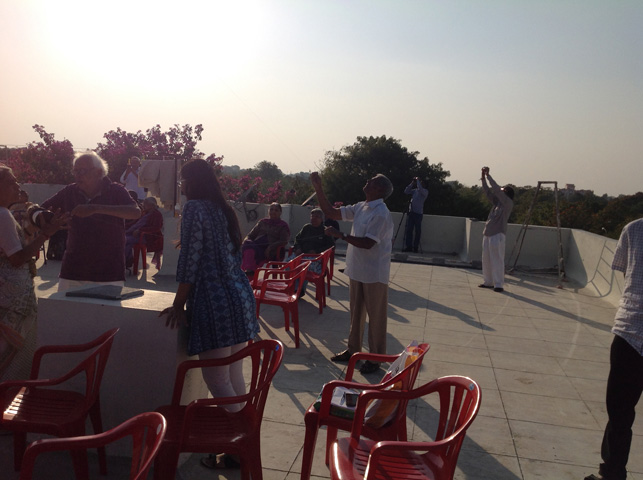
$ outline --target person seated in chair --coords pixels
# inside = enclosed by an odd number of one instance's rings
[[[126,230],[126,267],[129,268],[133,265],[133,246],[138,243],[145,245],[148,252],[162,252],[163,248],[163,236],[162,232],[163,222],[163,217],[161,213],[158,209],[157,200],[153,197],[146,197],[143,203],[143,213],[140,219],[137,221]],[[155,267],[159,268],[158,259]]]
[[[293,247],[293,254],[287,258],[290,259],[302,254],[319,254],[335,245],[333,237],[326,235],[323,215],[323,211],[319,208],[314,208],[310,213],[310,223],[304,225],[295,238],[295,243]],[[316,261],[311,263],[308,270],[316,274],[321,274],[323,267],[320,261]],[[300,292],[300,297],[305,294],[308,281],[305,281]]]
[[[310,211],[310,223],[304,225],[295,238],[295,242],[293,250],[295,256],[299,255],[303,253],[310,254],[317,254],[321,253],[329,248],[334,246],[333,238],[325,234],[325,227],[323,221],[323,213],[321,209],[317,208]]]
[[[253,272],[267,260],[283,260],[283,250],[289,239],[290,235],[290,231],[288,223],[281,219],[282,207],[280,204],[275,202],[269,206],[268,218],[261,219],[252,229],[245,238],[242,244],[242,270],[249,274]]]

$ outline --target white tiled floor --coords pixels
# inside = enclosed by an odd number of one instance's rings
[[[604,397],[614,306],[603,301],[574,293],[571,288],[557,290],[555,277],[509,276],[505,294],[479,288],[481,271],[417,264],[393,263],[391,271],[388,352],[399,352],[412,338],[432,344],[417,382],[425,382],[439,376],[454,374],[470,376],[482,386],[483,406],[464,443],[456,474],[457,479],[579,479],[596,470],[605,418]],[[284,332],[282,310],[272,307],[261,307],[261,336],[281,339],[287,347],[283,366],[274,381],[264,418],[262,434],[262,456],[266,480],[298,479],[304,430],[303,414],[325,382],[342,375],[342,366],[329,362],[330,353],[344,349],[348,328],[348,301],[347,278],[337,271],[326,310],[319,316],[313,296],[314,286],[300,305],[301,348],[295,349],[292,335]],[[433,406],[423,401],[409,408],[409,431],[414,439],[426,438]],[[181,468],[177,478],[239,479],[239,471],[210,471],[201,467],[195,454]],[[629,466],[631,479],[643,480],[643,438],[643,422],[638,418]],[[172,277],[153,278],[153,269],[138,279],[128,278],[128,285],[171,290],[176,286]],[[326,433],[319,433],[312,475],[328,479],[328,471],[322,459]],[[12,449],[9,437],[0,436],[0,469],[10,480]],[[43,296],[55,285],[54,266],[49,264],[37,292]],[[38,478],[70,478],[49,473],[60,467],[63,458],[54,458],[43,468]],[[125,478],[125,467],[114,460],[108,479]],[[343,261],[337,257],[338,269]]]

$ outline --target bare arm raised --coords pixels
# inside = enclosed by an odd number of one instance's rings
[[[342,220],[341,210],[332,206],[326,197],[323,191],[321,178],[318,172],[312,172],[310,176],[311,182],[316,193],[319,205],[323,212],[326,217],[335,220]]]

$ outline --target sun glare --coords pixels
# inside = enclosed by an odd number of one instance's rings
[[[50,51],[50,57],[56,68],[70,69],[72,74],[90,74],[113,85],[169,91],[212,80],[212,75],[224,75],[230,79],[241,73],[246,65],[258,56],[266,44],[265,33],[266,17],[259,1],[226,1],[186,0],[179,2],[137,0],[104,2],[72,1],[51,2],[41,1],[35,13],[39,16],[40,30]]]

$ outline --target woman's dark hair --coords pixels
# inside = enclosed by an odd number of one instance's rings
[[[212,167],[205,160],[198,159],[190,161],[183,166],[181,170],[181,178],[186,182],[183,190],[188,200],[209,200],[222,209],[226,217],[228,226],[228,233],[237,251],[240,248],[242,239],[238,219],[234,210],[226,201],[215,173]]]

